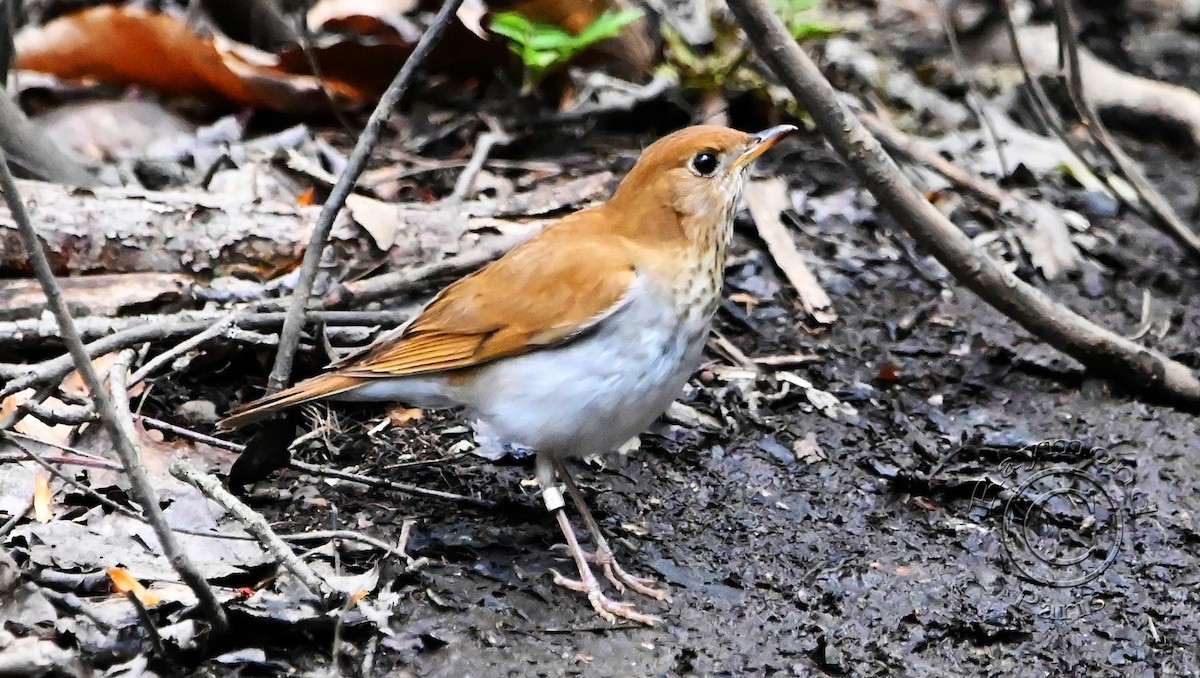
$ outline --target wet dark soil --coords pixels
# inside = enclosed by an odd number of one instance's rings
[[[859,219],[806,207],[796,225],[797,241],[834,301],[841,320],[816,333],[799,323],[799,303],[749,230],[741,230],[726,292],[739,293],[720,313],[717,328],[750,357],[815,354],[820,360],[788,369],[854,409],[833,420],[769,367],[755,383],[756,405],[719,375],[728,360],[713,352],[682,400],[722,422],[719,431],[660,425],[628,457],[576,465],[584,492],[627,569],[665,583],[671,604],[640,599],[641,610],[664,617],[662,628],[611,627],[595,616],[581,595],[553,586],[549,570],[572,571],[557,529],[526,482],[533,475],[529,460],[493,463],[450,452],[469,435],[452,415],[434,415],[372,437],[364,432],[380,418],[378,410],[343,408],[342,432],[305,452],[307,458],[401,481],[504,502],[500,509],[485,510],[283,473],[267,482],[290,495],[257,506],[284,530],[350,528],[395,541],[404,519],[415,519],[408,552],[431,563],[415,573],[393,574],[388,587],[400,596],[389,629],[382,637],[348,628],[341,646],[340,669],[357,675],[369,653],[373,675],[485,676],[776,675],[1193,675],[1200,672],[1200,566],[1196,557],[1200,434],[1193,414],[1122,391],[1033,340],[1008,320],[959,287],[887,219],[865,209]],[[1193,298],[1200,286],[1200,269],[1146,224],[1125,215],[1093,221],[1108,243],[1096,278],[1037,283],[1077,310],[1118,332],[1134,335],[1141,324],[1143,288],[1150,289],[1153,328],[1141,339],[1195,365],[1200,328]],[[855,184],[817,139],[808,136],[768,166],[818,205]],[[1155,177],[1173,177],[1180,209],[1188,209],[1198,170],[1193,159],[1128,140]],[[332,635],[318,633],[303,658],[289,642],[267,654],[302,670],[328,666]],[[347,555],[344,567],[362,570],[379,561]],[[1171,327],[1163,340],[1153,336],[1163,320]]]

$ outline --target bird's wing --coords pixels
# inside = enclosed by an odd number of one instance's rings
[[[448,286],[410,323],[358,354],[334,365],[340,375],[363,378],[401,376],[470,367],[563,342],[594,327],[625,304],[636,272],[627,250],[613,239],[578,237],[576,229],[550,229],[515,249],[496,262]]]
[[[229,430],[266,417],[281,409],[350,391],[374,379],[421,374],[470,367],[567,341],[589,330],[627,304],[636,269],[629,252],[617,235],[604,237],[584,213],[577,213],[512,250],[498,261],[446,287],[415,318],[372,345],[335,363],[330,371],[240,407],[218,425]]]

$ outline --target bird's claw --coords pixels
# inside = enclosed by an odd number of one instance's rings
[[[586,594],[590,603],[596,612],[610,624],[615,624],[618,617],[631,621],[649,626],[659,625],[663,623],[661,618],[639,612],[633,603],[615,601],[602,594],[597,581],[588,582],[567,578],[555,570],[551,570],[555,584]]]
[[[624,592],[627,587],[640,594],[661,601],[670,602],[669,594],[652,586],[656,583],[654,580],[629,574],[616,561],[611,551],[605,548],[601,548],[594,552],[585,552],[585,557],[589,562],[602,566],[605,576],[620,592]]]

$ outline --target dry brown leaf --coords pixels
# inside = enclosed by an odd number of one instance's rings
[[[167,94],[206,98],[222,97],[238,105],[295,113],[326,111],[330,105],[321,85],[345,104],[369,101],[381,94],[406,60],[424,28],[414,20],[417,0],[326,0],[313,6],[306,19],[319,38],[309,54],[292,44],[273,54],[233,41],[221,35],[198,36],[178,14],[152,12],[135,5],[90,7],[20,31],[16,38],[17,68],[50,74],[62,79],[139,86]],[[423,65],[426,69],[465,77],[486,76],[513,63],[503,40],[495,39],[484,30],[480,3],[467,4]],[[653,69],[655,52],[644,19],[626,27],[617,38],[604,41],[579,56],[582,64],[603,65],[629,79],[642,77]],[[492,11],[518,10],[531,18],[577,32],[591,23],[602,11],[624,8],[618,0],[533,0],[525,2],[491,2],[483,8]],[[310,56],[320,64],[321,79],[312,76]]]
[[[62,381],[61,390],[67,394],[82,397],[88,397],[90,393],[81,374],[77,370],[72,372]],[[93,367],[101,378],[102,384],[108,385],[108,375],[119,354],[118,352],[112,352],[96,357],[92,362]],[[145,389],[144,381],[129,387],[129,396],[136,399]],[[45,401],[48,406],[55,404],[63,405],[51,397]]]
[[[77,370],[72,372],[62,381],[61,390],[67,394],[86,398],[90,393],[81,374]],[[118,352],[111,352],[97,357],[92,360],[92,365],[105,384],[112,365],[118,356]]]
[[[18,432],[37,440],[53,445],[67,445],[70,440],[74,427],[62,424],[56,425],[49,425],[31,416],[24,416],[14,424],[13,429]],[[13,412],[32,397],[35,392],[32,388],[12,395],[0,402],[0,418]],[[54,409],[67,407],[64,403],[55,398],[51,397],[42,402],[45,406]]]
[[[31,396],[34,390],[26,390],[12,395],[0,400],[0,420],[3,420],[16,411],[20,404]]]
[[[113,587],[116,592],[123,594],[130,592],[144,605],[150,607],[158,605],[161,601],[160,597],[147,589],[125,569],[118,567],[108,567],[107,573],[113,583]]]
[[[401,217],[403,211],[400,206],[356,194],[352,194],[347,197],[345,204],[355,222],[364,228],[371,236],[378,248],[384,251],[388,250],[395,244],[397,231],[403,224]]]
[[[411,31],[410,25],[403,16],[413,11],[418,4],[417,0],[320,0],[306,13],[306,20],[311,31],[315,33],[326,31],[349,33],[357,35],[376,35],[394,33],[402,36]],[[409,40],[416,40],[418,36],[408,35]]]
[[[808,268],[790,233],[780,218],[781,212],[790,207],[786,183],[780,178],[749,182],[745,190],[745,200],[759,233],[772,257],[799,295],[805,311],[819,323],[828,324],[837,320],[837,314],[828,295]]]
[[[386,415],[390,423],[395,426],[404,426],[412,422],[423,419],[424,414],[421,409],[402,406],[395,406],[388,409]]]
[[[317,78],[280,69],[278,57],[228,40],[221,36],[199,37],[182,19],[172,14],[155,13],[133,5],[122,6],[100,5],[55,19],[43,25],[24,29],[16,36],[17,68],[47,73],[69,80],[100,81],[117,85],[138,85],[169,94],[203,97],[221,96],[237,104],[289,112],[303,112],[327,109],[328,105]],[[326,73],[325,84],[331,94],[353,101],[367,100],[371,94]]]
[[[40,472],[35,477],[35,485],[33,499],[33,504],[35,519],[40,523],[48,523],[53,519],[52,502],[52,493],[49,484],[49,478],[47,474]]]

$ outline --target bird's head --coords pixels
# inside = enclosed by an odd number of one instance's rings
[[[715,235],[722,239],[728,238],[749,167],[757,157],[798,128],[791,125],[779,125],[753,135],[721,126],[693,126],[675,132],[655,142],[645,149],[635,166],[622,181],[608,205],[628,234],[637,237],[668,237],[684,235],[691,240],[707,241]]]

